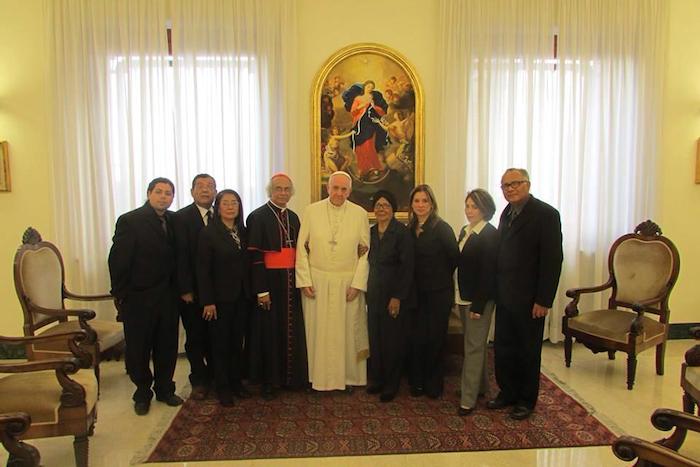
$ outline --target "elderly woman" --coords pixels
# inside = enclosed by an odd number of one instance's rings
[[[397,208],[396,198],[388,191],[380,190],[373,195],[372,200],[377,223],[370,229],[370,247],[368,259],[370,268],[366,295],[368,312],[368,324],[370,351],[368,378],[370,383],[366,391],[371,394],[381,393],[380,402],[388,402],[394,399],[399,389],[402,367],[407,349],[409,314],[415,305],[415,297],[411,286],[413,281],[414,251],[413,240],[408,229],[393,216]]]
[[[410,199],[411,210],[409,220],[409,228],[415,239],[415,263],[414,278],[417,295],[417,309],[413,316],[411,328],[411,395],[417,397],[424,394],[432,398],[439,398],[443,391],[444,370],[443,365],[443,352],[446,342],[449,317],[454,300],[453,273],[456,267],[459,252],[454,232],[450,226],[438,216],[438,206],[431,188],[427,185],[419,185],[411,192]]]
[[[240,196],[235,191],[227,189],[219,192],[215,199],[213,220],[200,232],[198,251],[198,284],[204,319],[209,321],[209,326],[214,364],[214,375],[219,401],[222,406],[229,407],[234,405],[233,394],[240,398],[250,397],[250,392],[241,384],[243,343],[250,306],[249,264],[246,249],[246,233],[243,221],[243,211]]]
[[[464,339],[464,357],[461,380],[461,397],[458,415],[463,416],[468,415],[473,411],[478,396],[486,394],[488,390],[488,378],[486,362],[487,339],[495,306],[495,274],[498,243],[498,230],[489,223],[496,210],[495,204],[489,193],[482,189],[475,189],[467,194],[465,201],[465,214],[468,224],[461,228],[458,240],[460,251],[457,273],[455,275],[455,300],[459,307]]]

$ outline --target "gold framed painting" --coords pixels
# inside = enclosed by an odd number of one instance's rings
[[[4,142],[0,142],[0,191],[8,192],[11,191],[10,164],[9,163],[9,147],[7,141],[2,141]]]
[[[327,197],[327,183],[329,175],[338,170],[346,171],[353,178],[353,188],[350,200],[363,207],[373,216],[371,197],[380,188],[392,192],[397,200],[397,218],[404,220],[408,217],[410,191],[423,181],[424,168],[423,117],[423,92],[418,76],[407,60],[396,51],[381,45],[368,43],[352,45],[338,51],[326,61],[317,75],[312,92],[312,202]]]

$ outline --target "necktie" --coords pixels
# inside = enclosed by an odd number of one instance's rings
[[[211,222],[213,215],[211,210],[207,210],[206,214],[204,217],[204,222],[205,226],[209,225],[210,221]]]
[[[167,236],[168,232],[166,219],[165,216],[161,216],[159,217],[161,224],[161,226],[165,235]]]
[[[518,215],[518,213],[515,209],[511,210],[509,217],[510,217],[509,222],[509,227],[511,226]]]

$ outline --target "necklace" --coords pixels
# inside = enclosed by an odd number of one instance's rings
[[[337,206],[332,216],[331,212],[332,208],[330,206],[331,203],[329,199],[327,206],[327,216],[329,225],[331,232],[331,238],[328,243],[331,245],[331,248],[334,252],[337,245],[337,235],[343,222],[347,207],[344,202],[342,208]],[[341,215],[335,214],[342,210]]]
[[[293,242],[290,233],[291,227],[288,229],[278,214],[272,206],[270,206],[270,202],[266,203],[267,207],[271,210],[275,217],[277,221],[279,226],[284,233],[284,242],[287,247],[293,247]],[[288,210],[284,208],[283,215],[286,221],[286,225],[289,226],[289,219]]]

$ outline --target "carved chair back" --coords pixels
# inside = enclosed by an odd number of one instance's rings
[[[64,285],[65,275],[62,257],[56,246],[49,242],[43,241],[39,233],[34,228],[30,228],[23,234],[22,243],[15,254],[14,263],[14,279],[16,292],[22,307],[24,316],[24,336],[34,336],[37,330],[59,321],[66,321],[65,317],[49,316],[38,311],[37,307],[51,309],[64,309]]]
[[[612,283],[612,292],[609,302],[609,309],[624,308],[632,308],[633,304],[644,303],[653,307],[644,310],[660,316],[660,322],[667,323],[669,314],[668,301],[672,289],[679,275],[679,254],[675,246],[668,238],[664,237],[658,225],[649,220],[636,227],[634,232],[618,238],[612,246],[609,254],[608,265]]]

